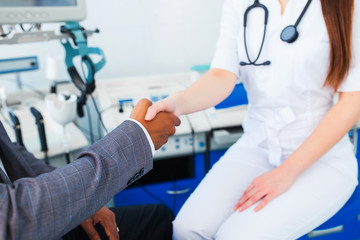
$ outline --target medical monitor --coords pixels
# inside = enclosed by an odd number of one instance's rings
[[[77,21],[83,20],[86,16],[85,0],[0,0],[0,24],[11,24],[34,23],[56,22]]]

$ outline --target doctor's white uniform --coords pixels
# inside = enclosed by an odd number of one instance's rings
[[[322,12],[320,0],[313,0],[298,27],[299,37],[293,44],[286,43],[280,40],[280,33],[286,26],[294,24],[308,0],[289,0],[283,15],[278,0],[264,0],[260,1],[269,9],[269,18],[264,46],[258,62],[272,61],[270,66],[239,66],[240,61],[248,62],[245,50],[243,21],[245,9],[252,4],[254,0],[225,0],[220,35],[212,67],[226,70],[235,73],[243,82],[248,94],[249,103],[247,116],[243,124],[244,134],[213,167],[184,205],[173,223],[174,229],[174,239],[218,239],[222,240],[295,239],[309,232],[334,215],[349,199],[357,184],[358,165],[349,139],[347,135],[319,160],[300,175],[290,189],[270,202],[267,206],[257,213],[253,211],[256,204],[243,212],[233,212],[233,208],[253,179],[278,166],[302,144],[333,105],[334,89],[323,86],[328,71],[330,51],[329,39]],[[355,7],[353,27],[353,58],[349,73],[339,88],[338,92],[360,91],[360,0],[355,0]],[[247,43],[250,57],[253,61],[258,53],[263,35],[264,23],[264,13],[259,9],[249,12],[247,31]]]

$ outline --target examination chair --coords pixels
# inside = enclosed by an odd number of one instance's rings
[[[347,202],[342,209],[326,222],[308,234],[298,239],[299,240],[305,240],[309,239],[314,240],[356,240],[360,239],[360,184],[356,188],[350,199]],[[358,149],[357,154],[358,164],[360,167],[360,143],[358,140],[356,144]],[[358,181],[360,182],[360,177],[358,177]],[[360,168],[359,171],[360,174]]]

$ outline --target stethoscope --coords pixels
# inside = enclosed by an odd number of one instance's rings
[[[249,62],[240,61],[240,65],[243,66],[249,65],[260,66],[264,66],[269,65],[272,63],[270,61],[266,61],[262,63],[257,63],[263,48],[268,20],[268,10],[265,5],[261,4],[259,0],[255,0],[253,4],[247,8],[244,14],[244,42],[246,54]],[[253,61],[250,59],[247,46],[246,36],[247,18],[250,11],[254,9],[255,8],[260,8],[264,10],[264,29],[262,41],[258,54],[255,60]],[[280,39],[285,42],[290,43],[292,43],[296,41],[299,35],[297,28],[312,1],[313,0],[308,0],[307,3],[304,8],[294,25],[290,25],[284,28],[282,32],[281,31]]]

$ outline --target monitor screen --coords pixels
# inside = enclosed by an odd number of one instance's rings
[[[0,0],[0,7],[43,7],[62,6],[64,7],[69,6],[76,6],[77,4],[77,0]]]
[[[85,0],[0,0],[0,24],[33,23],[55,22],[78,21],[82,20],[86,17],[86,13]]]

